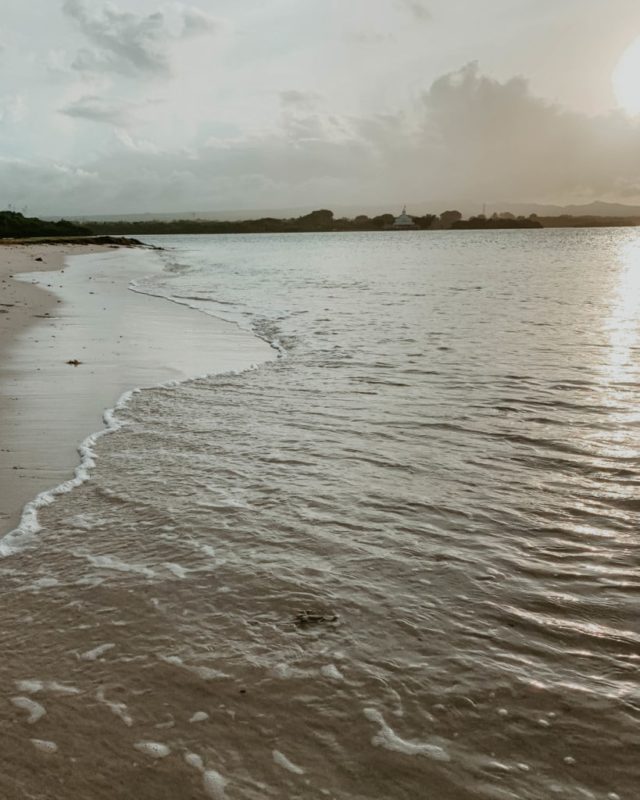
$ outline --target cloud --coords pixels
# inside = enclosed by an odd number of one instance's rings
[[[106,123],[122,126],[126,124],[130,118],[131,105],[121,103],[114,103],[96,95],[85,95],[62,109],[60,112],[70,117],[85,119],[95,122]]]
[[[403,9],[411,14],[414,19],[420,22],[426,22],[431,20],[432,16],[428,6],[421,0],[398,0]]]
[[[533,95],[526,80],[520,77],[501,82],[482,75],[475,62],[458,71],[438,78],[424,96],[425,117],[422,135],[423,150],[438,156],[433,178],[440,184],[448,183],[460,197],[474,194],[478,198],[558,198],[616,193],[624,188],[640,194],[640,129],[638,121],[617,113],[594,117],[568,111]]]
[[[182,19],[182,27],[181,36],[185,38],[207,34],[216,32],[221,25],[218,20],[199,9],[182,6],[178,6],[178,12]]]
[[[162,132],[162,124],[137,130],[135,119],[125,133],[115,133],[113,152],[89,163],[53,167],[45,162],[16,166],[0,160],[0,185],[11,189],[14,200],[45,213],[130,213],[146,210],[165,212],[195,209],[253,208],[348,205],[364,207],[381,204],[393,209],[398,203],[424,201],[435,212],[454,204],[466,211],[477,210],[483,201],[494,203],[512,201],[561,202],[627,198],[640,201],[640,122],[617,113],[595,117],[569,111],[536,97],[521,76],[502,81],[483,75],[475,62],[435,80],[414,106],[396,114],[340,118],[323,111],[322,98],[292,90],[281,93],[273,131],[228,138],[184,141],[185,149],[171,151],[149,140],[149,131]],[[132,118],[133,108],[110,104],[94,95],[86,95],[64,110],[68,115],[119,125],[123,118]],[[33,178],[39,168],[43,174],[40,183]]]
[[[0,97],[0,126],[7,123],[14,124],[20,122],[25,118],[27,107],[24,97],[20,95],[13,95],[9,96]]]
[[[297,90],[284,90],[279,93],[282,106],[301,110],[302,109],[308,110],[316,107],[320,99],[319,95],[314,92],[304,92]]]
[[[157,11],[146,16],[120,10],[111,4],[96,12],[90,12],[84,0],[65,0],[63,7],[65,14],[74,21],[92,46],[78,50],[73,65],[75,70],[90,73],[113,72],[128,76],[166,76],[170,74],[170,50],[172,43],[195,36],[212,33],[217,27],[215,20],[200,10],[176,2],[167,12]]]
[[[389,32],[383,33],[372,31],[359,30],[361,31],[353,31],[346,34],[346,40],[355,44],[368,46],[370,45],[377,46],[392,43],[396,41],[396,36]]]

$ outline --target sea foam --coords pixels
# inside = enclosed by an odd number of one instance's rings
[[[372,738],[372,743],[377,746],[408,755],[425,755],[433,759],[441,761],[449,761],[450,757],[446,750],[439,746],[424,742],[416,742],[403,739],[395,733],[378,710],[371,708],[365,708],[364,713],[367,718],[381,727],[379,733]]]
[[[19,525],[0,539],[0,558],[10,556],[27,546],[42,529],[38,517],[39,510],[53,503],[57,497],[69,493],[90,479],[90,472],[95,466],[96,462],[95,445],[100,438],[123,427],[127,421],[117,417],[117,411],[122,410],[129,402],[132,396],[142,390],[136,388],[125,392],[119,399],[113,408],[104,412],[103,419],[105,425],[103,429],[88,436],[80,445],[78,449],[81,458],[80,463],[75,469],[73,477],[53,488],[40,493],[24,507]]]

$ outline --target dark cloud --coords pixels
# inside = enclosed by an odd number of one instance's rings
[[[122,104],[114,104],[107,100],[95,95],[86,95],[62,109],[61,113],[71,117],[81,118],[96,122],[107,123],[119,126],[125,125],[129,120],[129,106]]]
[[[114,72],[129,76],[140,75],[165,76],[170,73],[169,49],[172,41],[212,32],[216,27],[215,21],[199,10],[177,4],[178,25],[177,30],[172,30],[169,21],[163,13],[157,12],[147,15],[139,15],[131,12],[121,11],[110,4],[98,12],[89,11],[84,0],[65,0],[63,10],[78,26],[93,47],[79,49],[73,64],[74,69],[85,72]]]
[[[182,20],[182,28],[181,35],[185,38],[192,36],[215,32],[219,28],[219,23],[213,18],[201,10],[194,8],[184,7],[181,12]]]
[[[399,0],[402,7],[412,15],[414,19],[423,22],[431,20],[432,16],[430,11],[426,3],[422,2],[422,0]]]
[[[284,90],[279,93],[280,99],[283,106],[298,109],[308,109],[316,107],[320,99],[319,94],[312,92],[304,92],[297,90]]]

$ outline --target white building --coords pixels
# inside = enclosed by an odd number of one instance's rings
[[[417,228],[413,220],[406,212],[406,205],[401,214],[395,219],[391,229],[412,229]]]

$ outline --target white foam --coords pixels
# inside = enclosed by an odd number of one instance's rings
[[[52,741],[35,739],[30,739],[34,747],[42,752],[49,753],[54,753],[58,751],[58,747],[56,743]]]
[[[200,771],[204,771],[204,763],[201,757],[194,753],[185,753],[184,758],[185,762],[189,765]]]
[[[30,694],[34,694],[39,692],[44,689],[44,684],[42,681],[34,680],[20,680],[15,682],[18,689],[23,692]]]
[[[191,668],[192,673],[193,672],[204,680],[211,680],[223,678],[231,678],[228,674],[218,670],[207,667],[201,666],[197,667]]]
[[[133,724],[133,719],[128,712],[128,709],[125,703],[115,701],[111,701],[106,697],[104,687],[100,687],[96,692],[96,696],[99,702],[107,706],[111,711],[115,715],[121,719],[127,727],[131,727]]]
[[[183,579],[187,577],[189,571],[187,569],[176,563],[170,562],[166,562],[165,566],[169,572],[171,572],[174,576],[178,578]]]
[[[508,773],[512,771],[510,767],[504,763],[493,760],[488,763],[488,767],[497,771]]]
[[[162,743],[147,741],[141,741],[134,744],[134,746],[137,750],[150,757],[156,759],[166,758],[171,752],[169,747]]]
[[[90,470],[94,468],[96,456],[94,449],[96,443],[102,436],[117,430],[127,423],[123,420],[117,419],[115,413],[125,407],[131,398],[140,389],[134,389],[124,393],[119,399],[113,409],[106,411],[103,416],[105,428],[88,436],[80,445],[78,449],[81,459],[80,464],[76,467],[73,478],[66,481],[53,488],[40,493],[24,507],[18,527],[6,534],[0,541],[0,558],[9,556],[17,552],[29,543],[42,528],[38,520],[38,511],[54,502],[57,497],[70,492],[87,481],[90,476]]]
[[[394,751],[410,755],[425,755],[435,760],[444,761],[450,761],[450,756],[442,747],[428,743],[405,740],[396,734],[388,725],[379,711],[372,708],[364,709],[365,716],[371,721],[377,723],[380,727],[379,733],[372,738],[372,744]]]
[[[344,681],[344,676],[337,668],[334,664],[330,664],[322,667],[320,671],[323,676],[335,680],[340,681]]]
[[[228,782],[221,774],[214,770],[206,770],[203,775],[203,786],[207,795],[215,800],[225,800],[225,788]]]
[[[106,643],[84,653],[79,656],[80,659],[86,661],[95,661],[107,652],[111,650],[117,646],[113,643]]]
[[[138,565],[130,562],[126,562],[113,556],[106,555],[100,556],[94,556],[86,553],[85,558],[94,566],[102,569],[139,574],[149,578],[155,577],[155,573],[149,568],[143,565]]]
[[[300,775],[304,774],[304,770],[296,765],[287,758],[284,754],[277,750],[273,750],[272,753],[274,762],[278,765],[291,772],[295,774]]]
[[[210,667],[202,666],[193,666],[186,664],[179,656],[160,656],[161,659],[167,663],[184,669],[196,675],[205,681],[224,678],[227,679],[232,677],[228,674]]]
[[[46,709],[39,703],[28,697],[21,696],[10,699],[11,701],[16,707],[28,712],[29,716],[27,720],[28,724],[34,724],[46,714]]]
[[[26,588],[38,591],[42,589],[51,588],[55,586],[60,585],[58,579],[51,577],[43,577],[36,580]]]
[[[48,691],[60,694],[75,695],[80,694],[80,690],[74,687],[67,686],[56,682],[48,682],[36,680],[20,680],[15,682],[18,689],[22,692],[29,694],[36,694],[44,691]]]
[[[205,721],[209,719],[209,714],[202,711],[200,711],[193,714],[189,721],[191,723],[196,723]]]

